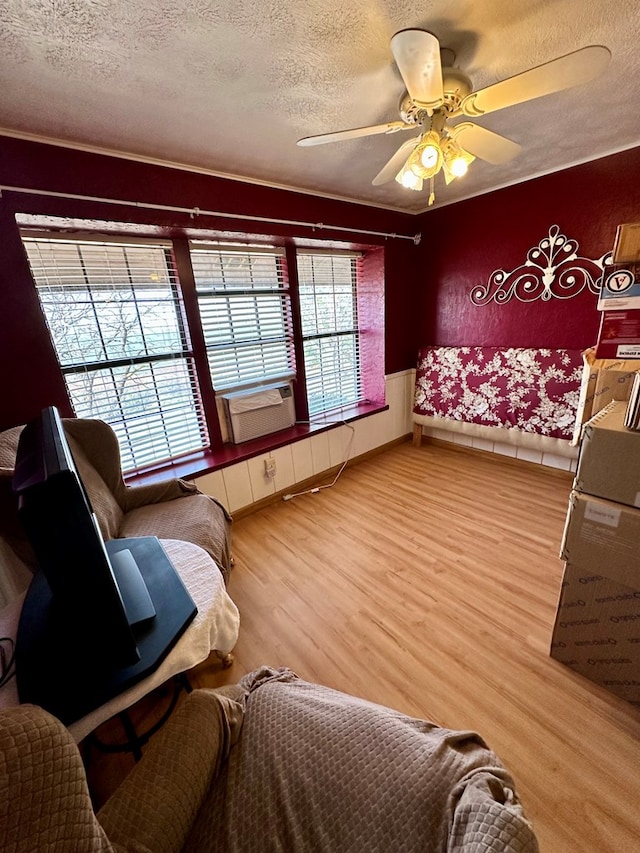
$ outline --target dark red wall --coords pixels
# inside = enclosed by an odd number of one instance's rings
[[[478,308],[469,300],[473,286],[484,284],[495,269],[510,271],[524,262],[528,251],[547,236],[552,225],[558,225],[562,234],[578,241],[580,257],[597,259],[612,249],[617,225],[640,220],[640,147],[421,215],[420,229],[424,234],[419,339],[423,345],[478,345],[585,348],[595,342],[599,325],[596,295],[585,292],[572,299],[521,303],[514,299],[503,305],[489,304]]]
[[[14,218],[15,212],[104,220],[160,226],[167,235],[178,236],[190,228],[268,235],[281,241],[287,238],[334,240],[385,246],[386,328],[384,345],[386,374],[413,366],[418,345],[418,321],[406,322],[412,313],[420,249],[411,241],[379,238],[359,234],[357,229],[410,235],[418,230],[417,217],[409,215],[168,168],[0,136],[0,185],[24,188],[249,215],[261,217],[330,224],[348,229],[344,231],[316,228],[295,227],[170,212],[4,191],[0,203],[0,378],[0,430],[34,417],[43,406],[54,404],[69,413],[66,393],[37,301]]]
[[[0,136],[0,184],[69,193],[343,226],[348,232],[283,226],[159,211],[3,191],[0,212],[0,430],[33,417],[45,405],[54,404],[69,413],[66,393],[37,301],[14,219],[15,212],[118,221],[160,226],[163,233],[178,236],[195,227],[285,238],[298,237],[383,245],[385,250],[385,373],[391,373],[414,366],[418,347],[423,344],[586,347],[595,341],[599,321],[595,295],[585,294],[567,301],[520,303],[475,307],[468,298],[472,287],[486,283],[494,269],[515,269],[556,223],[563,234],[578,241],[581,255],[596,259],[612,248],[617,224],[640,220],[640,148],[424,214],[419,217],[111,157]],[[358,233],[357,228],[404,234],[424,233],[419,248],[410,241],[367,237]]]

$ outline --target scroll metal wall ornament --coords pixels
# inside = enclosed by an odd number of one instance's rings
[[[474,305],[481,306],[493,302],[504,304],[515,298],[522,302],[531,302],[540,299],[546,302],[552,298],[567,299],[577,296],[586,289],[599,295],[604,265],[611,263],[613,253],[609,252],[595,260],[578,256],[578,242],[560,233],[559,226],[552,225],[547,236],[535,247],[528,251],[525,263],[509,272],[499,269],[492,273],[487,284],[474,287],[469,295]]]

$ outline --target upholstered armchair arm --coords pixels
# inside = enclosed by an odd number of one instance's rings
[[[126,512],[142,506],[176,499],[192,494],[197,494],[198,490],[195,484],[176,478],[144,485],[126,486],[123,492],[124,496],[124,511]]]
[[[173,853],[182,850],[192,825],[232,745],[238,737],[243,720],[245,691],[237,686],[215,690],[196,690],[182,703],[167,724],[153,740],[139,763],[98,813],[98,819],[116,850],[134,851],[139,853]]]
[[[194,483],[177,478],[173,478],[162,482],[133,486],[126,486],[123,493],[123,508],[125,512],[144,506],[164,502],[191,495],[203,494]],[[207,499],[219,507],[228,523],[232,520],[226,508],[214,497],[206,495]]]

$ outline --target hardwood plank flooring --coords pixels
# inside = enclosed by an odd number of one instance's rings
[[[223,671],[214,656],[189,674],[195,686],[215,686],[232,681],[260,665],[288,666],[301,676],[449,727],[478,730],[512,772],[527,814],[535,826],[542,853],[623,853],[640,850],[640,804],[637,763],[640,734],[640,711],[549,658],[548,651],[562,573],[558,552],[571,482],[569,474],[509,459],[428,443],[417,449],[408,442],[346,469],[334,488],[271,505],[234,523],[235,568],[228,588],[241,612],[241,631],[232,669]],[[90,777],[98,799],[108,793],[130,766],[130,757],[99,757],[92,751]],[[135,711],[142,722],[155,712],[154,697]]]

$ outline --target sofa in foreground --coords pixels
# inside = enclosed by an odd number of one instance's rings
[[[151,743],[142,759],[95,816],[79,752],[62,724],[40,709],[28,705],[0,712],[0,848],[4,851],[134,851],[138,853],[168,853],[172,851],[261,851],[309,851],[435,853],[534,853],[539,849],[532,829],[522,812],[511,776],[476,732],[453,731],[300,679],[291,670],[262,667],[228,688],[193,691]]]

